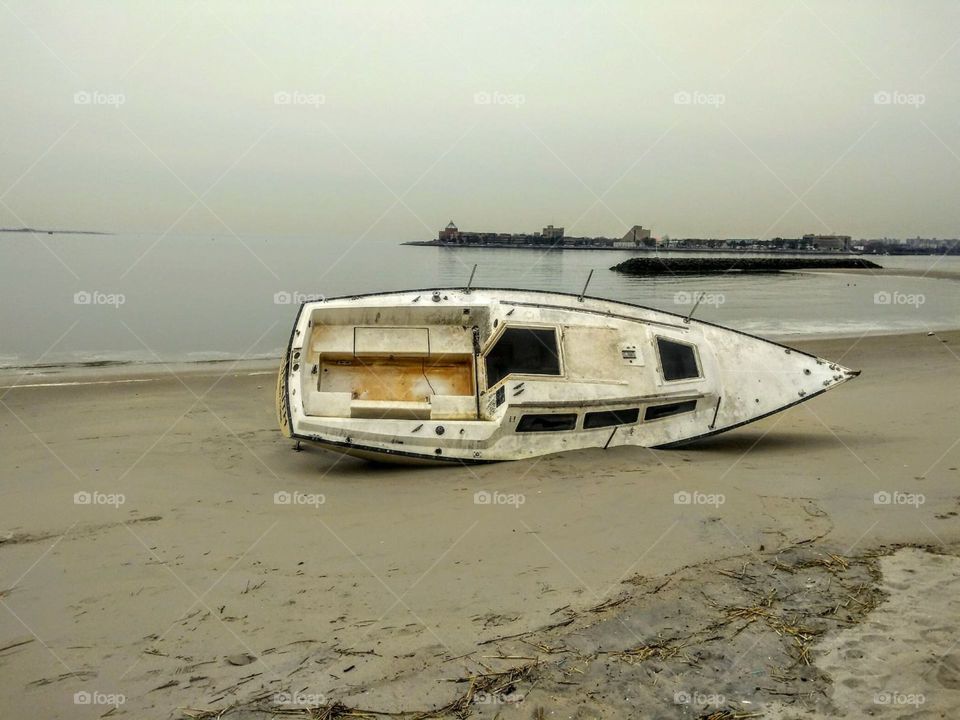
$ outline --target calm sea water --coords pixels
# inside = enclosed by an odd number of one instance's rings
[[[594,271],[588,294],[686,313],[699,293],[706,293],[695,316],[764,336],[782,338],[960,328],[960,281],[842,274],[787,274],[762,276],[640,279],[613,273],[608,268],[632,253],[608,251],[459,250],[405,246],[383,241],[341,242],[296,238],[124,235],[106,236],[9,234],[0,236],[0,278],[3,302],[0,311],[0,367],[113,360],[140,362],[275,357],[281,353],[295,315],[295,304],[304,294],[331,296],[396,289],[465,285],[474,262],[478,265],[474,286],[513,287],[580,292],[590,270]],[[881,257],[878,262],[887,267],[960,271],[960,257]]]

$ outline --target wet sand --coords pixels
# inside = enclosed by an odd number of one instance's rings
[[[710,702],[735,698],[737,711],[779,717],[857,714],[880,692],[925,693],[919,713],[940,713],[955,648],[911,630],[925,616],[880,618],[887,631],[864,631],[905,568],[876,557],[910,544],[952,554],[960,541],[959,332],[796,343],[801,347],[864,372],[859,379],[787,412],[681,450],[610,449],[470,468],[381,467],[322,451],[295,452],[275,429],[272,374],[261,364],[179,367],[138,378],[136,369],[69,372],[39,377],[0,376],[0,386],[49,382],[85,384],[2,389],[0,535],[0,711],[8,717],[99,717],[119,703],[112,716],[177,718],[239,706],[232,716],[269,717],[264,710],[335,704],[381,711],[470,710],[479,716],[528,717],[538,707],[549,717],[622,717],[625,708],[643,708],[657,716],[697,717],[697,699],[721,713],[733,707]],[[858,675],[849,637],[829,643],[844,627],[932,657],[926,675],[909,664],[909,651],[893,653],[892,668]],[[806,592],[804,608],[847,605],[802,642],[809,666],[783,627],[799,610],[784,597]],[[734,636],[727,610],[738,607],[774,608]],[[924,588],[951,588],[954,566],[943,562]],[[479,491],[514,494],[514,504],[474,504]],[[676,504],[677,492],[713,496],[713,504]],[[673,653],[656,648],[659,639],[700,643]],[[682,679],[713,664],[720,669],[704,684]],[[886,687],[903,672],[919,688]],[[701,593],[718,578],[733,584]],[[764,592],[779,588],[765,607]]]

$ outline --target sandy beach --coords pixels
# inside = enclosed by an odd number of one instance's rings
[[[797,342],[798,347],[863,371],[857,381],[786,412],[684,449],[666,451],[620,448],[475,467],[383,467],[317,450],[296,452],[275,428],[273,368],[260,363],[84,370],[0,376],[3,474],[0,534],[0,713],[5,717],[91,718],[98,717],[272,717],[279,709],[335,718],[348,707],[370,712],[492,717],[684,717],[949,717],[960,702],[957,595],[960,584],[960,441],[958,434],[960,332]],[[508,505],[476,504],[477,492],[511,494]]]
[[[40,2],[0,0],[4,104],[0,142],[0,720],[626,720],[953,720],[960,717],[960,142],[958,2],[787,0],[704,2]]]

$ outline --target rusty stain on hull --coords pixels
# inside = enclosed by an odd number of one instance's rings
[[[350,392],[353,399],[379,401],[425,402],[431,395],[449,395],[474,396],[474,384],[470,357],[442,356],[438,359],[329,357],[324,356],[320,359],[318,389],[322,392]]]

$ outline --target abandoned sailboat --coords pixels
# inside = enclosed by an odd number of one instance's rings
[[[499,289],[433,289],[346,297],[305,303],[300,308],[278,378],[277,407],[279,425],[286,436],[368,459],[472,463],[520,459],[573,449],[627,445],[670,447],[741,426],[812,398],[860,374],[829,361],[751,335],[658,310],[602,299],[549,292]]]

